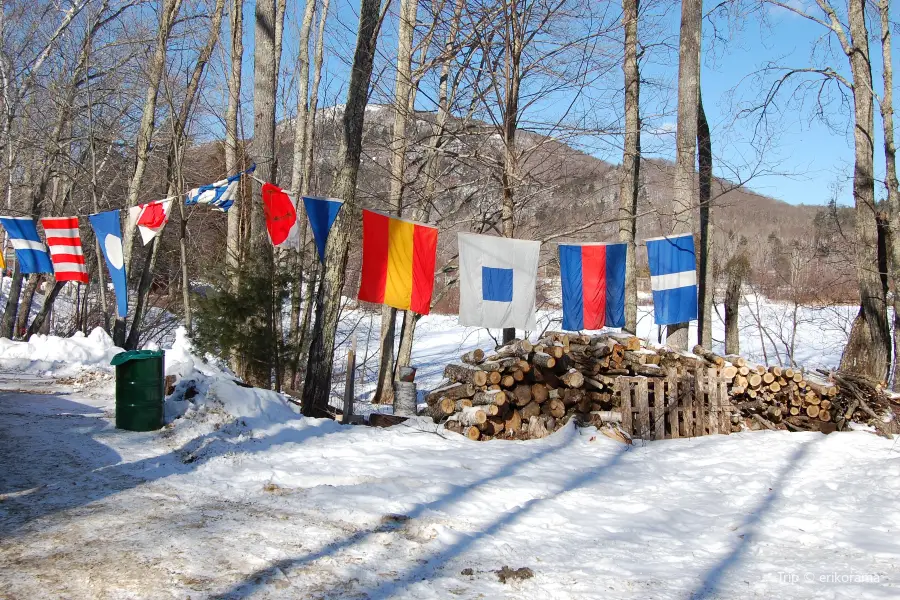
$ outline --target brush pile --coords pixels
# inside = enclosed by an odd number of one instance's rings
[[[774,429],[833,431],[842,429],[852,421],[883,425],[882,415],[890,410],[889,402],[879,387],[848,375],[823,372],[809,373],[799,369],[753,365],[738,355],[720,356],[696,345],[691,353],[643,347],[639,338],[619,332],[589,336],[550,332],[533,344],[527,340],[514,340],[489,355],[479,349],[463,354],[459,362],[445,366],[445,384],[426,395],[428,415],[438,423],[473,440],[544,438],[574,417],[581,423],[617,428],[632,421],[623,417],[623,405],[617,384],[617,377],[642,377],[659,380],[710,371],[725,382],[732,409],[732,430],[769,428]]]

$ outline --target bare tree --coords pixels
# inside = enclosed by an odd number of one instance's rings
[[[225,161],[226,171],[230,174],[239,171],[240,162],[238,150],[238,118],[242,73],[243,45],[242,41],[243,31],[243,0],[232,0],[230,7],[230,28],[231,34],[228,85],[228,98],[225,116]],[[241,253],[241,237],[240,208],[242,201],[239,194],[236,204],[238,209],[228,211],[227,224],[226,263],[231,272],[231,286],[236,289]]]
[[[698,297],[699,312],[698,327],[699,344],[710,349],[712,345],[712,318],[715,289],[714,271],[710,256],[711,243],[710,232],[710,223],[713,175],[712,152],[712,144],[710,130],[702,100],[702,94],[698,85],[697,124],[698,158],[699,168],[699,224]]]
[[[640,76],[638,60],[638,28],[639,0],[623,0],[624,50],[623,68],[625,83],[625,131],[622,170],[623,175],[620,189],[619,230],[619,239],[627,244],[626,254],[625,305],[625,330],[635,334],[637,325],[637,277],[635,259],[638,197],[640,186],[640,154],[641,146],[640,129]]]
[[[390,188],[388,200],[391,212],[397,215],[401,214],[408,141],[407,136],[407,125],[409,121],[410,99],[413,87],[412,74],[412,50],[418,0],[400,0],[397,62],[393,108],[394,118],[391,145]],[[381,326],[379,341],[380,352],[374,401],[389,404],[393,402],[393,387],[395,324],[397,309],[385,304],[382,309]]]
[[[702,7],[702,0],[682,0],[680,35],[678,81],[678,112],[676,138],[676,161],[674,179],[673,215],[671,233],[680,234],[693,232],[693,213],[696,205],[695,176],[699,90]],[[688,322],[667,326],[667,344],[677,349],[688,349]]]
[[[361,0],[359,27],[343,119],[342,138],[338,154],[341,162],[331,187],[331,195],[343,199],[344,205],[330,231],[326,247],[325,268],[319,292],[302,401],[303,415],[318,416],[326,414],[333,367],[333,355],[341,305],[340,299],[345,279],[345,274],[352,223],[359,216],[356,201],[356,184],[361,155],[364,117],[381,19],[379,14],[380,0]]]

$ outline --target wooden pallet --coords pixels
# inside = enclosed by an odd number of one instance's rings
[[[634,437],[646,440],[660,440],[731,432],[731,415],[733,408],[727,392],[727,380],[719,376],[716,368],[700,369],[680,374],[670,367],[665,378],[631,377],[621,376],[616,379],[616,393],[620,396],[623,417],[621,426]]]

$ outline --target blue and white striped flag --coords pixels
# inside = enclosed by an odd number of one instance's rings
[[[233,205],[236,192],[241,178],[244,174],[248,174],[253,172],[255,168],[255,164],[245,171],[244,171],[220,181],[193,189],[188,192],[185,204],[190,205],[201,203],[210,205],[224,212],[225,212]]]
[[[7,232],[9,241],[15,250],[21,274],[42,273],[54,273],[50,256],[39,236],[34,219],[29,217],[0,217],[0,221]]]
[[[646,240],[651,278],[651,287],[654,304],[655,324],[662,325],[684,323],[698,318],[698,299],[695,252],[693,233],[650,239]]]

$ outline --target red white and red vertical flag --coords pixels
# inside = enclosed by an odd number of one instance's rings
[[[57,281],[75,281],[88,284],[88,276],[83,255],[79,231],[79,222],[77,217],[63,217],[61,218],[45,218],[41,220],[45,233],[47,244],[49,248],[55,275]]]

